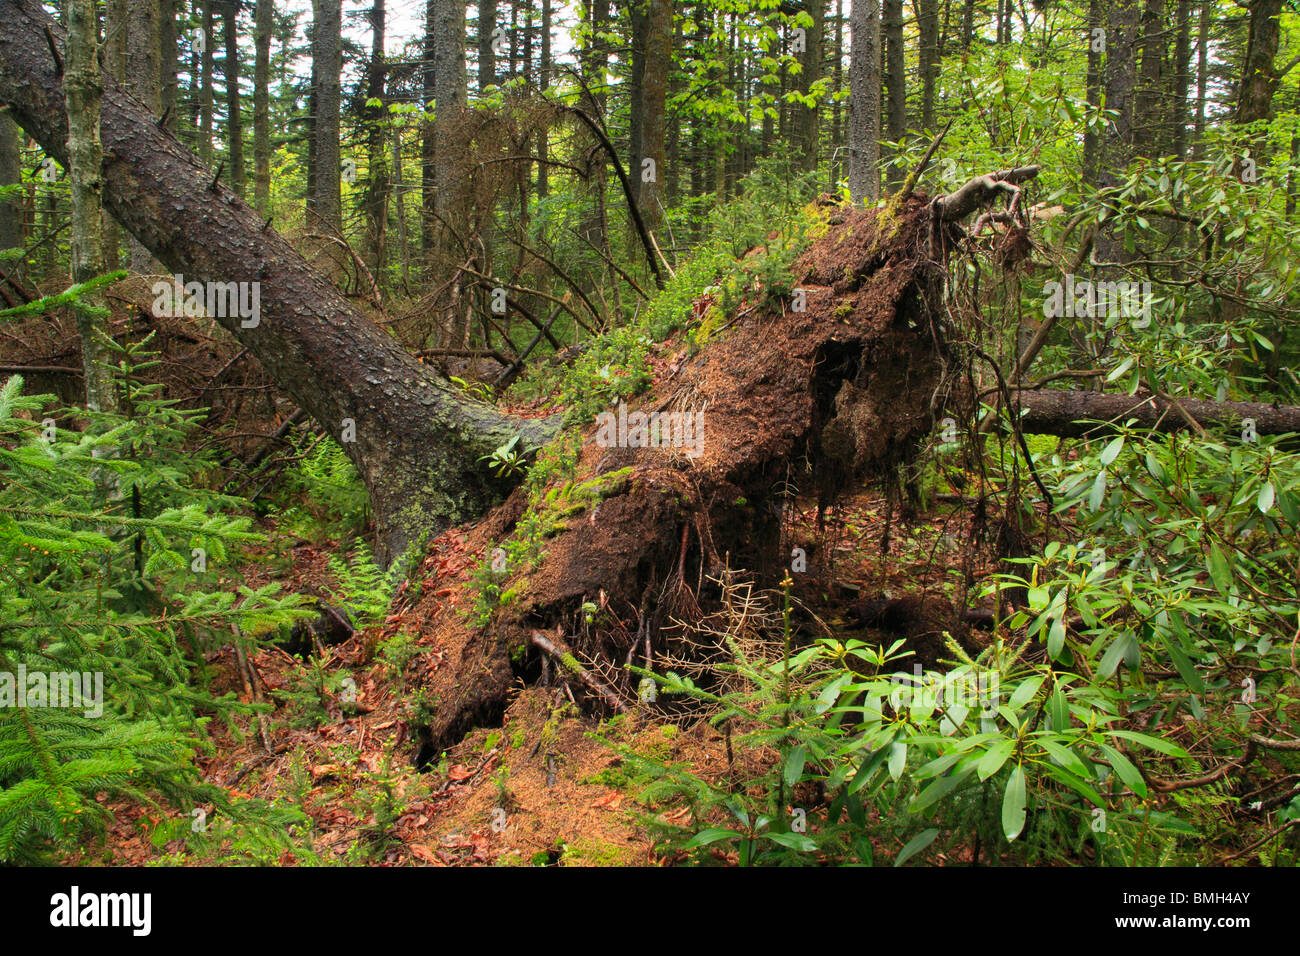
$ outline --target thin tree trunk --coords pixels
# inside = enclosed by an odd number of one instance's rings
[[[1203,156],[1208,76],[1208,39],[1211,11],[1215,0],[1202,0],[1199,16],[1197,50],[1197,87],[1192,150],[1193,159],[1198,160]]]
[[[124,82],[126,63],[126,0],[108,0],[104,4],[104,40],[102,56],[106,70],[120,83]],[[104,271],[113,271],[119,268],[120,231],[116,222],[105,209],[102,214],[102,233],[103,265]]]
[[[126,88],[156,116],[161,112],[159,22],[159,0],[135,0],[126,4],[125,67]],[[153,260],[144,247],[132,239],[130,246],[130,267],[132,271],[144,274],[152,271]]]
[[[390,186],[389,181],[387,127],[387,68],[385,54],[386,9],[384,0],[371,0],[372,48],[367,81],[366,108],[368,151],[368,179],[363,204],[368,252],[367,263],[376,282],[381,282],[384,268]]]
[[[1102,73],[1104,34],[1104,16],[1104,0],[1089,0],[1087,41],[1088,45],[1086,85],[1086,100],[1091,114],[1100,108],[1102,93]],[[1082,176],[1084,183],[1094,187],[1098,184],[1100,153],[1100,136],[1090,124],[1085,130],[1083,147]]]
[[[801,57],[802,69],[799,78],[800,92],[806,96],[813,95],[815,85],[821,78],[825,53],[824,45],[825,25],[825,0],[810,0],[809,11],[813,19],[813,25],[806,30],[804,51]],[[798,137],[803,169],[810,171],[817,170],[819,155],[818,144],[820,101],[815,105],[797,104],[796,109]]]
[[[928,132],[934,130],[934,103],[937,82],[940,70],[939,17],[938,0],[914,0],[919,36],[919,67],[922,85],[922,106],[921,129]]]
[[[0,188],[19,185],[21,181],[21,171],[19,153],[19,130],[7,112],[0,112]],[[22,205],[19,197],[16,193],[6,198],[0,198],[0,251],[15,249],[20,249],[24,246]],[[6,260],[4,266],[7,271],[23,273],[25,264],[24,259]]]
[[[1185,158],[1187,142],[1187,103],[1191,79],[1190,65],[1191,47],[1191,18],[1192,0],[1177,0],[1175,19],[1176,36],[1174,58],[1174,73],[1172,98],[1169,110],[1169,140],[1173,156],[1180,161]]]
[[[542,0],[541,17],[541,33],[539,75],[539,87],[544,92],[549,89],[552,66],[552,0]],[[547,131],[544,126],[538,133],[538,155],[537,194],[539,199],[543,199],[549,194],[549,172],[548,168],[549,148]]]
[[[902,141],[906,131],[906,82],[902,0],[882,0],[882,24],[884,40],[887,98],[887,139],[894,142]],[[886,172],[887,181],[893,186],[901,180],[902,170],[892,150]]]
[[[256,0],[255,17],[255,60],[253,97],[255,206],[263,216],[271,216],[270,205],[270,121],[269,108],[270,52],[273,27],[274,0]]]
[[[842,108],[840,96],[836,95],[832,103],[832,118],[831,147],[833,159],[831,170],[831,183],[836,184],[845,177],[845,162],[838,148],[844,145]],[[843,89],[843,50],[844,0],[835,0],[835,15],[833,39],[833,90],[838,95]]]
[[[496,28],[497,10],[497,0],[478,0],[478,32],[477,43],[479,96],[482,96],[485,90],[497,84],[493,32]]]
[[[400,126],[394,125],[392,147],[393,188],[398,231],[400,261],[403,289],[409,291],[410,285],[410,251],[407,222],[405,212],[405,193],[402,151],[402,131]]]
[[[159,0],[159,58],[160,80],[160,105],[167,129],[175,134],[177,128],[178,112],[178,72],[177,19],[184,10],[184,0]]]
[[[231,187],[237,195],[243,197],[245,185],[242,118],[239,82],[238,17],[240,7],[239,0],[229,0],[223,9],[224,27],[224,53],[223,62],[226,93],[228,145],[227,173]]]
[[[68,0],[68,22],[67,65],[63,80],[68,121],[67,149],[72,206],[72,280],[80,284],[98,276],[103,256],[101,244],[102,211],[101,204],[103,150],[100,135],[100,107],[102,88],[98,58],[98,22],[94,0]],[[81,341],[87,408],[94,411],[115,411],[117,405],[109,363],[111,358],[106,342],[105,318],[96,311],[105,309],[106,299],[102,292],[84,295],[74,307]]]
[[[199,158],[206,167],[212,165],[212,149],[214,102],[213,82],[214,70],[215,23],[213,6],[216,0],[201,0],[203,21],[202,31],[203,45],[200,55],[201,67],[199,102],[200,121]]]

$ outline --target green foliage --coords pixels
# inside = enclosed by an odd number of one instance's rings
[[[315,440],[305,436],[295,442],[299,459],[286,474],[283,487],[286,498],[292,502],[283,509],[281,516],[288,529],[309,539],[319,542],[330,536],[353,537],[360,535],[372,518],[368,493],[354,466],[340,445],[325,435]]]
[[[1191,829],[1187,824],[1146,804],[1149,788],[1134,764],[1136,750],[1145,750],[1177,759],[1189,756],[1178,744],[1122,726],[1122,693],[1047,662],[1033,664],[998,642],[976,661],[950,643],[957,667],[945,672],[899,672],[901,641],[886,649],[828,639],[792,651],[788,590],[783,615],[783,653],[758,657],[731,640],[732,662],[726,670],[742,679],[742,689],[716,695],[675,674],[658,677],[662,693],[686,695],[713,708],[712,723],[737,728],[736,749],[764,749],[777,755],[758,776],[724,785],[627,747],[618,750],[650,779],[640,798],[651,805],[684,802],[692,811],[688,825],[672,824],[661,814],[647,818],[664,851],[686,853],[697,862],[710,862],[713,850],[724,849],[743,865],[905,862],[955,845],[980,846],[986,862],[1073,859],[1089,843],[1100,859],[1129,865],[1160,862]],[[1104,813],[1105,829],[1093,829],[1097,809]],[[1125,841],[1133,826],[1143,837]]]
[[[205,727],[213,714],[228,718],[239,706],[230,696],[215,699],[196,684],[200,652],[239,634],[246,643],[306,615],[298,598],[278,595],[278,587],[218,586],[217,577],[232,576],[231,549],[258,538],[247,519],[231,513],[240,503],[195,484],[209,462],[183,448],[199,417],[159,397],[158,387],[136,384],[135,377],[150,361],[139,346],[125,350],[121,365],[122,415],[92,415],[84,432],[64,431],[44,414],[48,397],[25,397],[17,375],[0,386],[0,682],[8,678],[9,696],[0,687],[0,860],[37,862],[74,845],[112,815],[98,795],[156,806],[209,805],[220,813],[239,813],[220,789],[200,782],[192,758],[205,744]],[[45,699],[46,706],[14,706],[25,690],[12,680],[23,671],[67,688],[72,684],[53,675],[87,675],[91,699]]]
[[[331,592],[332,598],[344,608],[357,626],[362,627],[379,622],[386,615],[398,588],[406,578],[420,545],[414,542],[402,557],[392,563],[387,570],[380,567],[367,543],[358,540],[345,558],[332,553],[326,562],[336,582]]]

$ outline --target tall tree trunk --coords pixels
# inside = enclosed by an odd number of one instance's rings
[[[851,36],[849,127],[849,187],[853,201],[875,203],[880,197],[880,4],[879,0],[852,0],[850,31]]]
[[[435,146],[435,168],[436,210],[445,222],[459,209],[464,186],[460,180],[460,160],[463,155],[463,143],[458,146],[459,138],[457,131],[467,104],[467,84],[464,52],[465,32],[465,0],[438,0],[434,53],[434,95],[436,103]]]
[[[214,5],[218,0],[201,0],[203,23],[202,27],[203,45],[200,55],[201,69],[199,99],[199,156],[204,165],[212,165],[212,152],[214,97],[213,91],[215,30]]]
[[[1179,160],[1185,159],[1187,140],[1187,103],[1191,79],[1191,18],[1192,0],[1177,0],[1175,19],[1176,38],[1175,43],[1173,89],[1169,112],[1169,139],[1172,155]]]
[[[425,274],[430,272],[435,252],[438,232],[436,226],[436,187],[435,164],[436,124],[427,119],[433,113],[435,98],[435,39],[439,0],[427,0],[425,7],[425,31],[423,40],[420,85],[424,117],[421,122],[420,163],[421,210],[421,250]]]
[[[1197,86],[1192,151],[1193,159],[1198,160],[1203,156],[1208,77],[1209,72],[1208,59],[1208,43],[1211,11],[1214,5],[1214,0],[1202,0],[1199,14],[1197,52]]]
[[[974,16],[976,0],[964,0],[961,31],[961,50],[964,55],[968,51],[974,39]]]
[[[833,158],[831,173],[831,183],[836,184],[845,177],[845,162],[839,147],[844,145],[842,124],[843,120],[841,100],[839,95],[843,89],[843,52],[844,0],[835,0],[835,8],[833,41],[833,88],[835,95],[832,105],[831,151]]]
[[[934,128],[934,103],[936,87],[941,67],[939,35],[939,0],[914,0],[919,36],[919,69],[922,86],[922,104],[921,129],[931,133]]]
[[[99,274],[103,256],[101,244],[102,213],[101,204],[103,154],[99,127],[102,86],[98,56],[98,22],[94,0],[68,0],[68,22],[67,65],[63,80],[68,121],[66,154],[71,188],[72,212],[71,269],[73,282],[86,282]],[[96,411],[115,411],[116,404],[104,318],[106,301],[102,291],[83,296],[74,307],[81,341],[87,408]]]
[[[479,459],[518,434],[521,446],[535,447],[555,430],[554,420],[517,420],[471,398],[401,348],[394,339],[364,318],[246,203],[220,184],[212,188],[210,172],[109,77],[101,77],[104,87],[101,121],[104,153],[113,160],[103,166],[104,200],[120,223],[174,271],[190,280],[245,283],[259,290],[260,310],[254,324],[238,310],[216,317],[320,425],[341,444],[369,488],[386,554],[399,553],[411,539],[483,512],[504,490]],[[67,165],[68,116],[62,102],[60,79],[46,39],[47,30],[61,49],[64,35],[36,0],[0,0],[0,102],[9,103],[18,122],[48,154]]]
[[[664,217],[662,184],[666,175],[666,111],[668,74],[671,58],[671,43],[673,32],[673,0],[648,0],[645,33],[645,64],[641,84],[641,156],[632,172],[639,186],[638,203],[647,227],[653,235],[663,227]],[[653,165],[647,168],[645,160],[651,160]],[[653,180],[647,177],[653,172]]]
[[[583,98],[584,108],[600,122],[605,123],[607,101],[608,45],[602,35],[608,28],[609,0],[585,0],[586,16],[588,31],[580,57],[583,81],[587,90]],[[609,249],[605,225],[603,196],[606,187],[607,159],[603,150],[597,149],[591,155],[591,174],[589,179],[590,209],[583,227],[584,234],[594,247],[603,251]]]
[[[341,0],[313,0],[313,73],[315,77],[315,213],[326,226],[341,234],[342,230],[341,198],[340,121],[340,89],[342,62],[341,31]]]
[[[125,58],[126,87],[152,114],[159,115],[161,111],[159,17],[159,0],[135,0],[126,4]],[[130,244],[130,269],[141,274],[152,272],[153,259],[144,247],[133,239]]]
[[[184,0],[159,0],[159,58],[160,80],[160,105],[167,129],[175,134],[177,127],[179,99],[177,28],[177,20],[184,10]]]
[[[371,0],[372,49],[368,71],[365,114],[367,119],[368,179],[362,206],[366,225],[367,263],[377,283],[381,281],[384,267],[390,187],[389,182],[387,128],[387,69],[385,56],[386,0]]]
[[[120,83],[124,83],[126,64],[126,0],[108,0],[104,4],[104,41],[101,55],[107,72]],[[120,231],[116,222],[107,211],[102,211],[102,231],[103,267],[105,271],[113,271],[119,268]]]
[[[478,30],[477,43],[479,96],[482,96],[484,91],[497,83],[493,32],[496,28],[497,10],[497,0],[478,0]]]
[[[1272,100],[1279,78],[1276,74],[1274,62],[1279,43],[1279,17],[1282,0],[1251,0],[1247,46],[1242,65],[1235,116],[1235,122],[1242,124],[1268,119],[1272,116]]]
[[[1090,113],[1100,109],[1102,92],[1102,66],[1104,58],[1104,0],[1089,0],[1087,41],[1088,45],[1086,87],[1086,100]],[[1094,187],[1098,184],[1100,153],[1100,136],[1090,123],[1084,134],[1082,173],[1083,182]]]
[[[434,126],[435,226],[439,236],[438,260],[446,264],[461,262],[454,225],[469,222],[468,191],[463,162],[465,146],[462,140],[463,114],[467,104],[467,85],[465,55],[465,33],[466,9],[464,0],[437,0],[434,42],[434,93],[436,104],[436,121]],[[450,334],[449,346],[460,348],[466,347],[469,333],[468,311],[454,296],[444,323]]]
[[[539,74],[539,87],[544,92],[549,89],[552,66],[552,0],[542,0],[541,17],[541,31]],[[538,151],[537,196],[544,199],[549,194],[549,144],[547,131],[544,126],[538,132]]]
[[[643,79],[646,66],[646,50],[648,39],[649,19],[647,11],[649,0],[636,0],[628,5],[630,25],[630,67],[628,81],[629,127],[628,157],[627,162],[629,174],[638,182],[644,150],[643,143]]]
[[[403,148],[401,127],[395,124],[393,128],[392,153],[392,164],[393,176],[392,185],[398,230],[399,255],[403,289],[409,293],[411,280],[410,271],[410,248],[406,212],[402,149]]]
[[[0,188],[19,185],[21,180],[19,129],[7,112],[0,112]],[[6,198],[0,197],[0,251],[20,249],[24,246],[22,205],[20,197],[16,193]],[[5,272],[21,274],[24,270],[24,259],[3,260],[0,266]]]
[[[883,0],[882,10],[886,75],[885,82],[887,90],[887,139],[895,142],[902,141],[906,131],[906,79],[902,0]],[[892,185],[900,182],[903,172],[892,150],[886,173],[887,181]]]
[[[1098,183],[1104,189],[1114,189],[1122,180],[1132,158],[1136,53],[1139,29],[1139,13],[1138,0],[1110,0],[1106,36],[1106,60],[1103,76],[1106,108],[1115,112],[1115,118],[1101,136]],[[1107,262],[1118,262],[1124,257],[1122,242],[1111,228],[1099,232],[1096,243],[1098,257]]]
[[[810,0],[809,11],[813,20],[812,26],[806,29],[805,48],[801,56],[801,72],[799,78],[799,90],[806,96],[812,95],[816,84],[821,78],[825,53],[824,45],[826,0]],[[798,139],[803,169],[814,172],[818,165],[819,153],[818,149],[820,100],[817,105],[809,106],[803,103],[796,108]]]
[[[255,17],[255,60],[253,97],[255,206],[263,216],[270,217],[270,207],[270,114],[269,107],[270,53],[274,13],[274,0],[256,0]]]
[[[1166,145],[1161,139],[1164,132],[1162,103],[1166,94],[1162,77],[1167,45],[1164,0],[1146,0],[1142,18],[1140,74],[1134,101],[1134,141],[1146,144],[1151,155],[1161,155]]]
[[[223,63],[226,92],[228,149],[227,172],[232,189],[239,197],[244,195],[245,182],[242,115],[239,82],[238,17],[240,6],[239,0],[228,0],[223,9],[224,28]]]

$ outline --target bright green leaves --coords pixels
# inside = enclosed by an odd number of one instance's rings
[[[1001,815],[1003,832],[1008,840],[1015,840],[1023,830],[1026,818],[1026,779],[1024,771],[1020,766],[1016,766],[1009,774],[1004,792]]]

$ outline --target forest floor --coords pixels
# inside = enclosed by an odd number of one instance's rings
[[[231,646],[209,656],[214,690],[275,704],[273,712],[212,727],[215,752],[199,759],[202,776],[232,794],[300,808],[312,819],[308,852],[255,862],[393,865],[608,865],[672,863],[656,852],[644,821],[651,813],[670,823],[686,821],[690,807],[648,805],[639,799],[640,782],[614,747],[623,746],[687,768],[714,783],[751,776],[776,754],[729,750],[726,738],[700,716],[672,719],[657,707],[603,720],[579,714],[561,686],[518,683],[498,725],[477,727],[434,763],[421,746],[419,733],[422,678],[458,657],[459,619],[475,601],[468,577],[492,544],[491,529],[482,524],[451,530],[432,542],[421,565],[383,623],[356,632],[315,664],[275,646],[258,652],[244,673]],[[957,503],[890,523],[890,554],[880,553],[888,512],[885,497],[869,486],[851,495],[821,521],[812,502],[787,514],[786,540],[810,542],[808,572],[797,576],[795,593],[832,633],[876,641],[890,636],[865,629],[844,614],[862,595],[945,594],[960,586],[970,510]],[[163,812],[121,804],[111,807],[115,818],[100,844],[86,846],[67,863],[124,865],[229,863],[189,849],[184,838],[159,844],[153,834]],[[261,585],[273,574],[287,589],[327,595],[332,584],[326,558],[335,545],[282,538],[271,528],[266,547],[251,555],[244,584]],[[320,691],[326,674],[350,673],[355,683],[355,705]],[[412,639],[398,659],[382,652],[399,633]],[[992,570],[982,561],[972,570],[977,581]]]

